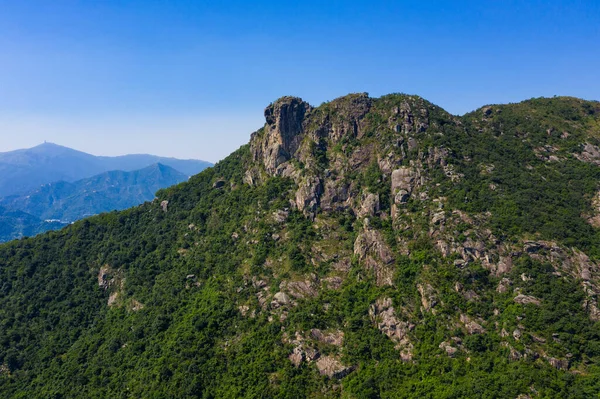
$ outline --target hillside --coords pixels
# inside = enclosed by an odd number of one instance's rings
[[[197,173],[212,165],[208,162],[196,160],[183,160],[140,154],[127,155],[115,157],[96,156],[51,143],[45,143],[32,148],[0,153],[0,197],[22,194],[35,189],[42,185],[60,181],[72,182],[113,170],[132,171],[141,169],[159,163],[173,168],[189,176]]]
[[[10,210],[0,206],[0,242],[8,241],[26,236],[32,236],[50,230],[59,229],[65,226],[67,224],[56,221],[45,221],[25,212],[16,210]]]
[[[58,220],[68,223],[93,215],[114,210],[122,210],[152,200],[159,189],[164,188],[186,181],[189,177],[172,168],[161,164],[156,164],[140,170],[130,172],[118,171],[107,172],[71,183],[62,181],[44,185],[37,189],[20,196],[12,196],[0,199],[0,205],[8,209],[25,212],[44,220]]]
[[[295,97],[284,97],[265,108],[265,126],[252,134],[250,143],[183,184],[157,192],[157,200],[127,210],[85,219],[62,230],[0,246],[0,391],[7,397],[58,397],[303,398],[584,398],[600,396],[600,268],[600,103],[565,97],[533,99],[516,104],[486,106],[459,118],[419,97],[397,94],[372,99],[365,94],[352,94],[315,107]]]

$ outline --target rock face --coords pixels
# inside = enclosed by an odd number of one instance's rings
[[[600,165],[600,148],[594,145],[589,143],[585,143],[581,153],[575,155],[577,158],[585,162],[594,163],[592,164]]]
[[[408,167],[403,167],[393,171],[391,178],[391,186],[392,194],[394,198],[394,203],[397,205],[403,204],[407,202],[413,189],[413,185],[415,177],[415,174],[412,168]]]
[[[375,216],[379,212],[380,208],[380,202],[379,195],[370,193],[364,193],[362,202],[361,206],[356,213],[358,217]]]
[[[322,194],[323,190],[322,186],[321,181],[318,177],[311,177],[302,180],[296,193],[296,205],[299,210],[303,211],[314,212],[319,204],[320,195]]]
[[[393,285],[393,271],[392,264],[394,260],[391,250],[385,242],[380,232],[373,229],[366,228],[358,236],[354,244],[354,253],[366,269],[374,273],[377,285]]]
[[[283,97],[267,107],[264,112],[266,121],[265,127],[260,138],[256,134],[252,136],[251,145],[253,160],[262,162],[267,172],[273,175],[277,174],[281,171],[277,168],[293,156],[299,148],[304,130],[303,124],[305,116],[312,108],[310,105],[299,98],[293,97]]]
[[[413,346],[409,338],[408,333],[414,326],[407,322],[399,320],[393,307],[391,298],[379,298],[369,309],[369,318],[376,324],[378,329],[391,339],[396,345],[396,349],[401,350],[401,359],[408,360],[412,359],[412,350]]]
[[[298,209],[311,221],[317,242],[304,249],[308,264],[316,269],[283,277],[274,270],[274,277],[282,279],[275,297],[264,288],[259,301],[262,311],[270,311],[269,320],[292,313],[307,301],[319,301],[330,291],[339,290],[356,282],[376,285],[378,299],[368,306],[371,324],[393,342],[403,360],[412,362],[414,354],[410,337],[419,321],[432,315],[445,322],[449,330],[436,343],[442,354],[459,359],[474,355],[453,332],[459,330],[468,335],[499,334],[508,359],[515,361],[543,356],[544,341],[533,337],[518,320],[515,326],[497,321],[502,315],[501,306],[493,310],[493,316],[480,314],[472,304],[485,302],[492,298],[527,306],[548,306],[548,299],[542,294],[531,295],[528,286],[535,283],[535,274],[514,270],[521,268],[523,257],[552,265],[555,276],[574,278],[586,294],[581,304],[592,320],[599,320],[600,268],[587,255],[560,242],[543,241],[536,234],[505,241],[495,225],[492,211],[470,212],[469,200],[479,196],[466,181],[476,175],[488,180],[478,188],[484,197],[489,189],[490,200],[505,193],[510,184],[496,178],[503,166],[503,161],[483,158],[469,147],[470,134],[485,135],[497,128],[498,118],[503,115],[500,105],[477,110],[477,120],[467,120],[472,126],[415,97],[401,95],[371,100],[364,92],[339,98],[315,108],[295,97],[283,97],[265,109],[266,126],[253,135],[250,147],[252,160],[247,163],[245,182],[253,185],[262,184],[273,175],[288,178],[294,182],[285,202],[285,212],[269,210],[269,220],[276,226],[265,236],[281,245],[289,239],[287,224],[293,222],[292,213]],[[349,369],[340,362],[345,345],[342,325],[320,326],[299,332],[289,359],[296,367],[308,363],[324,375],[337,378]],[[422,256],[416,244],[420,240],[432,246],[430,256],[447,264],[444,273],[455,273],[452,294],[433,277],[440,264],[426,261],[413,271],[417,277],[412,280],[413,295],[395,308],[386,290],[403,283],[404,265]],[[531,143],[534,154],[550,168],[570,157],[556,140],[569,138],[568,132],[557,135],[550,129],[547,133],[554,143]],[[585,142],[581,152],[569,158],[600,165],[600,147]],[[593,205],[582,217],[595,227],[600,226],[600,193],[584,197]],[[331,244],[326,232],[333,220],[337,228],[345,226],[348,242]],[[488,273],[495,285],[491,289],[476,284],[479,273]],[[454,301],[462,302],[465,313],[448,307]],[[456,185],[465,189],[463,198],[452,196]],[[535,141],[527,132],[511,132]],[[457,147],[452,140],[453,135],[463,139]],[[328,302],[322,309],[326,312],[334,306]],[[497,139],[507,132],[494,132]],[[262,237],[255,237],[251,243],[259,243]]]

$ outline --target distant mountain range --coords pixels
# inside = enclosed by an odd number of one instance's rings
[[[31,149],[0,153],[0,242],[38,234],[45,231],[58,229],[74,221],[93,215],[108,211],[125,209],[153,199],[156,191],[187,180],[191,176],[211,165],[204,161],[165,158],[151,155],[128,155],[116,157],[98,157],[54,144],[46,143]],[[107,167],[115,170],[104,171]]]
[[[45,231],[58,229],[63,227],[67,224],[56,221],[50,221],[46,222],[32,215],[22,211],[9,210],[0,206],[0,242],[3,242],[19,238],[25,236],[33,236]]]
[[[170,167],[160,164],[156,164],[134,172],[114,171],[107,172],[71,183],[62,181],[44,185],[37,189],[24,195],[7,197],[0,199],[0,205],[8,209],[25,212],[43,220],[58,220],[62,222],[69,223],[85,217],[117,209],[125,209],[153,199],[155,191],[187,180],[188,176]]]
[[[0,197],[18,194],[22,194],[37,188],[42,185],[59,181],[72,182],[110,171],[118,170],[125,171],[132,171],[142,169],[150,165],[159,163],[171,167],[188,176],[198,173],[207,167],[211,166],[211,163],[200,160],[183,160],[144,154],[127,155],[112,157],[96,156],[51,143],[45,143],[32,148],[0,153]]]

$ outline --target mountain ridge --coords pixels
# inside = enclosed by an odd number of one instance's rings
[[[295,97],[283,97],[265,108],[265,125],[252,135],[249,143],[182,185],[157,191],[157,199],[141,206],[80,221],[60,231],[0,246],[0,365],[0,386],[7,395],[127,397],[318,397],[327,398],[432,397],[569,398],[592,397],[600,393],[600,344],[598,298],[600,282],[600,169],[600,147],[596,134],[600,121],[600,103],[566,98],[535,99],[515,104],[484,107],[459,118],[418,97],[396,94],[373,99],[360,92],[314,107]]]

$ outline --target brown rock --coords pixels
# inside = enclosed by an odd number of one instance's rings
[[[519,294],[514,298],[514,302],[525,305],[526,304],[533,304],[538,306],[542,303],[541,302],[540,300],[532,296],[522,295],[524,294]]]
[[[450,357],[454,357],[454,356],[458,351],[458,349],[452,346],[448,343],[446,342],[442,342],[439,346],[439,348],[445,350],[448,356]]]
[[[351,367],[344,366],[338,359],[332,356],[323,356],[316,361],[316,366],[319,371],[320,375],[325,375],[331,378],[340,379],[346,376],[352,371]]]
[[[295,347],[292,353],[292,354],[289,355],[289,359],[295,367],[299,367],[304,359],[304,355],[303,351],[301,347]]]
[[[283,292],[278,292],[273,296],[273,300],[271,303],[271,307],[275,309],[276,309],[282,306],[286,306],[291,304],[291,301],[288,295]]]

